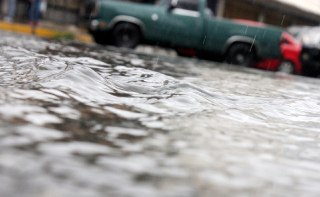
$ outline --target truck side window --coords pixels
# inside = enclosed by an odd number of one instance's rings
[[[207,3],[207,8],[211,10],[212,14],[212,16],[216,16],[215,15],[217,12],[218,0],[208,0]]]
[[[182,9],[193,11],[198,11],[198,0],[178,0],[177,5],[176,7]]]

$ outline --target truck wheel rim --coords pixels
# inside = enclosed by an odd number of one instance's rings
[[[241,54],[238,54],[235,56],[236,62],[241,64],[245,62],[245,55],[240,53]]]

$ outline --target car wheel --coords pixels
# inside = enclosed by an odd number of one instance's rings
[[[282,61],[280,65],[278,67],[278,71],[283,73],[292,74],[294,73],[294,64],[292,62],[288,61]]]
[[[139,44],[141,36],[140,31],[140,29],[135,25],[128,23],[120,23],[114,27],[112,34],[113,36],[113,42],[115,46],[127,48],[134,48]]]
[[[233,44],[229,49],[226,55],[225,61],[230,64],[245,66],[249,67],[252,66],[255,60],[255,52],[253,47],[248,44],[240,43],[236,43],[238,44]]]

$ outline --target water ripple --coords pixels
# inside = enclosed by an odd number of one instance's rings
[[[75,191],[81,196],[213,196],[314,196],[319,196],[320,191],[317,186],[320,180],[319,168],[320,124],[319,80],[274,74],[202,61],[132,53],[131,51],[95,46],[86,46],[75,43],[54,43],[27,37],[26,39],[4,33],[0,43],[0,166],[1,175],[0,196],[19,196],[22,192],[28,196],[73,196]]]

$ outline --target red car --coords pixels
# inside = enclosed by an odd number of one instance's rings
[[[281,53],[282,55],[281,59],[265,59],[261,60],[254,65],[254,67],[259,68],[264,70],[277,71],[293,74],[301,74],[302,70],[302,64],[300,60],[301,50],[302,52],[302,44],[295,40],[295,38],[288,33],[283,33],[279,44],[280,44]],[[254,26],[264,26],[265,24],[263,23],[249,20],[241,19],[236,19],[235,21],[249,25]]]
[[[255,67],[258,68],[266,70],[277,71],[293,74],[301,74],[302,70],[302,65],[300,59],[300,57],[302,49],[302,45],[295,40],[289,33],[283,33],[282,38],[280,42],[280,47],[282,55],[282,59],[266,59],[262,60],[257,63],[256,63]]]

